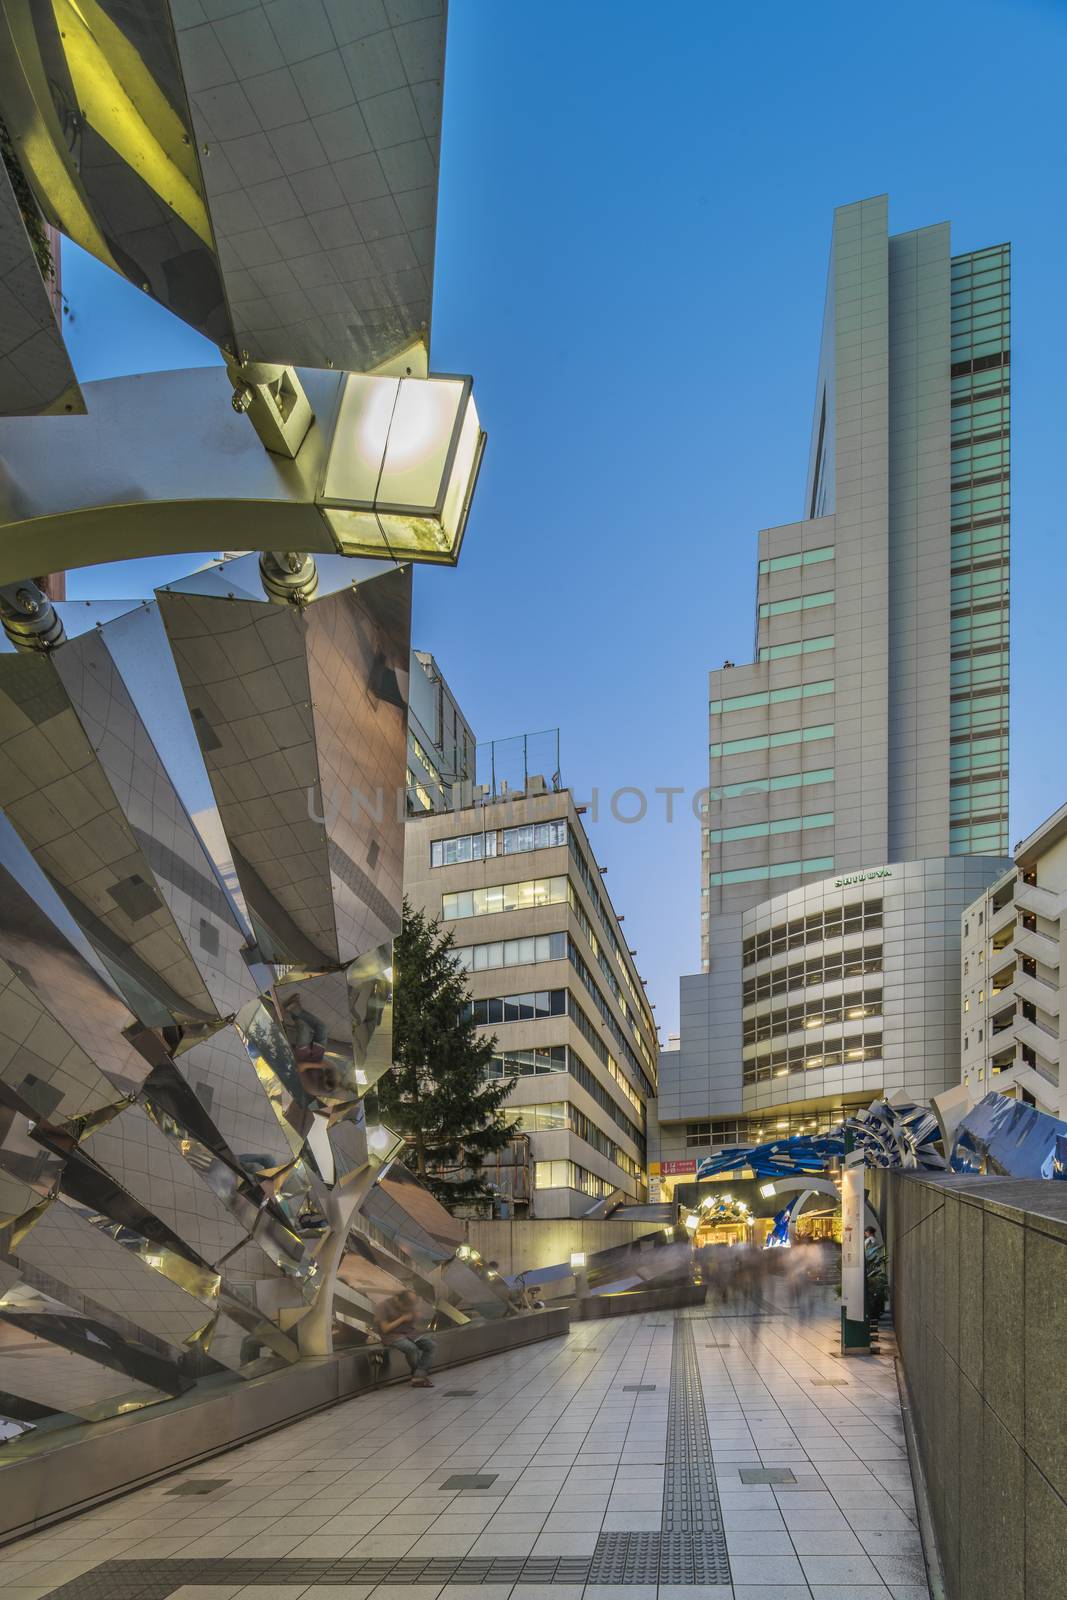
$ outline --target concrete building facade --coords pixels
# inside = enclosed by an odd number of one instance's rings
[[[1061,1014],[1067,1014],[1067,997],[1064,993],[1064,936],[1067,931],[1067,804],[1017,846],[1013,865],[964,911],[962,920],[961,1081],[975,1101],[991,1090],[1014,1094],[1052,1115],[1067,1119],[1067,1066]]]
[[[510,1213],[541,1218],[580,1217],[615,1190],[631,1201],[644,1201],[647,1191],[646,1104],[655,1095],[658,1043],[652,1012],[570,791],[546,789],[540,780],[531,780],[529,792],[442,813],[413,816],[406,825],[405,890],[410,902],[453,932],[459,957],[467,971],[475,1016],[483,1031],[496,1037],[493,1071],[517,1080],[508,1102],[510,1111],[521,1116],[523,1140],[488,1173]]]
[[[708,798],[702,849],[702,973],[681,980],[681,1048],[660,1086],[661,1151],[666,1158],[685,1150],[688,1125],[780,1109],[783,1115],[902,1086],[924,1098],[958,1079],[958,910],[1007,864],[1009,253],[1007,245],[953,257],[948,223],[891,237],[885,195],[840,208],[835,214],[803,519],[759,534],[755,659],[710,673]],[[803,930],[833,912],[845,923],[876,897],[882,904],[880,1042],[853,1046],[862,1056],[835,1050],[843,1021],[815,1021],[855,988],[850,963],[869,964],[865,938],[809,939]],[[798,1077],[792,1012],[804,999],[827,1004],[803,1018],[805,1066]],[[802,961],[838,961],[837,977],[799,976]],[[785,1052],[789,1065],[752,1079],[753,1061]],[[754,963],[744,953],[769,932],[780,947]],[[762,996],[763,979],[773,974],[775,995]]]
[[[407,813],[448,810],[455,803],[469,803],[476,765],[476,737],[432,653],[414,650],[410,653],[408,725],[407,788]]]

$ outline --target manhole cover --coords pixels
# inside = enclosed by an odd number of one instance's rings
[[[632,1392],[636,1393],[647,1392],[653,1392],[656,1388],[656,1384],[631,1384],[622,1386],[623,1392]]]
[[[205,1495],[227,1485],[231,1480],[189,1479],[165,1492],[169,1495]]]
[[[780,1468],[740,1468],[740,1481],[747,1484],[794,1484],[797,1480],[792,1470]]]
[[[441,1484],[440,1488],[446,1490],[476,1490],[489,1488],[497,1480],[498,1474],[458,1474],[450,1477]]]

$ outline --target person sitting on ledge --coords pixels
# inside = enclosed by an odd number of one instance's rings
[[[402,1350],[411,1371],[411,1385],[418,1387],[433,1387],[428,1374],[436,1350],[436,1342],[430,1334],[417,1331],[417,1297],[412,1291],[402,1291],[384,1301],[376,1310],[376,1323],[384,1345]]]

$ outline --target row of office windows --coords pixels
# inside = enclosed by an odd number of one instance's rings
[[[996,648],[992,648],[951,660],[950,677],[950,686],[953,693],[966,688],[975,688],[1006,683],[1009,665],[1008,651]]]
[[[838,1105],[830,1108],[770,1117],[755,1116],[727,1119],[713,1119],[686,1125],[686,1147],[692,1149],[717,1147],[750,1146],[801,1135],[820,1135],[838,1127],[844,1118],[856,1110],[866,1106],[867,1101],[860,1101],[853,1105]]]
[[[882,1017],[882,993],[879,979],[877,990],[872,992],[866,988],[838,997],[781,1006],[763,1015],[749,1018],[743,1021],[743,1044],[748,1045],[772,1039],[782,1034],[801,1029],[810,1030],[835,1026],[845,1022],[868,1026],[865,1019]]]
[[[1008,790],[1006,774],[993,777],[969,778],[958,780],[950,786],[949,819],[956,821],[974,816],[979,817],[989,813],[999,813],[1006,807]]]
[[[648,1009],[647,997],[641,991],[631,975],[615,929],[608,914],[598,881],[573,830],[569,830],[568,834],[571,857],[589,897],[608,946],[617,961],[618,969],[635,1005],[641,1013],[645,1024],[654,1038],[655,1031]]]
[[[569,1017],[640,1117],[644,1118],[644,1102],[608,1048],[591,1020],[574,996],[570,994],[568,1010]],[[643,1077],[639,1074],[640,1081],[644,1082]]]
[[[507,884],[483,886],[471,889],[445,893],[442,897],[442,920],[447,921],[500,912],[529,909],[541,905],[568,902],[569,883],[565,874],[546,878],[536,878]]]
[[[759,616],[763,618],[811,609],[833,603],[834,599],[834,591],[830,590],[792,598],[763,602],[759,606]]]
[[[571,909],[596,959],[602,975],[632,1031],[640,1052],[648,1066],[652,1066],[652,1055],[638,1024],[638,1015],[635,1008],[631,1006],[618,981],[611,963],[577,895],[572,892]]]
[[[761,559],[758,568],[760,575],[833,560],[835,551],[833,545],[814,549],[808,551]]]
[[[831,723],[745,738],[710,743],[709,753],[713,758],[782,747],[833,737],[835,726]]]
[[[539,1076],[554,1073],[559,1074],[568,1073],[594,1100],[635,1144],[643,1159],[646,1151],[645,1136],[641,1127],[626,1114],[573,1048],[566,1045],[556,1045],[534,1049],[498,1052],[493,1056],[486,1075],[490,1078]],[[630,1098],[637,1100],[630,1090]]]
[[[832,781],[834,776],[834,768],[821,768],[809,771],[755,779],[714,787],[708,790],[708,800],[715,801],[755,794],[775,792]]]
[[[834,635],[829,635],[761,647],[757,650],[757,662],[768,660],[781,659],[826,650],[834,647]]]
[[[713,714],[721,714],[814,697],[834,692],[834,680],[823,680],[806,684],[790,686],[772,690],[764,690],[709,702],[709,711]]]
[[[539,1020],[567,1014],[567,992],[564,988],[470,1000],[463,1006],[463,1015],[472,1019],[477,1025],[495,1025],[514,1022]]]
[[[853,1034],[823,1049],[816,1045],[799,1045],[777,1050],[759,1058],[746,1059],[743,1063],[743,1084],[748,1085],[765,1082],[797,1072],[853,1066],[869,1061],[880,1059],[882,1054],[882,1037],[876,1034]]]
[[[769,880],[817,872],[830,872],[833,867],[832,857],[814,857],[804,859],[747,868],[713,872],[709,874],[709,884],[713,887],[749,882]]]
[[[599,1177],[573,1162],[566,1160],[549,1160],[534,1162],[534,1185],[537,1190],[552,1188],[569,1188],[591,1197],[600,1198],[610,1193],[615,1186],[609,1181]]]
[[[749,965],[788,949],[800,948],[808,944],[852,934],[863,933],[883,927],[883,904],[881,899],[870,899],[844,907],[834,907],[780,924],[745,939],[742,946],[743,964]]]
[[[743,980],[743,1004],[747,1005],[796,988],[813,986],[882,972],[882,951],[871,952],[860,946],[844,952],[817,956],[774,969],[769,969],[759,975]]]
[[[495,857],[499,854],[508,855],[528,852],[537,849],[561,846],[567,842],[567,824],[564,819],[546,821],[499,829],[490,829],[431,842],[431,867],[447,866]]]
[[[832,812],[821,812],[794,817],[708,830],[709,843],[722,843],[759,837],[783,834],[811,828],[832,826],[834,818]]]
[[[650,1079],[627,1037],[619,1026],[588,965],[574,945],[573,941],[568,941],[568,953],[572,966],[593,1002],[603,1022],[615,1040],[621,1052],[632,1069],[638,1081],[642,1082],[648,1098],[654,1098],[656,1094],[655,1085]]]
[[[642,1168],[609,1137],[583,1112],[568,1101],[560,1101],[534,1106],[508,1105],[506,1109],[509,1118],[519,1118],[519,1132],[570,1131],[632,1177],[640,1177]]]
[[[565,931],[501,941],[496,941],[454,948],[452,953],[463,970],[470,972],[503,968],[565,958],[567,953],[567,936]]]

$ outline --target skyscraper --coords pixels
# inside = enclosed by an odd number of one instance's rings
[[[755,660],[710,673],[710,783],[702,854],[702,975],[682,979],[682,1048],[665,1062],[659,1107],[665,1157],[774,1132],[778,1122],[814,1125],[884,1089],[903,1088],[923,1099],[958,1079],[959,913],[1006,866],[1008,746],[1009,247],[1005,244],[953,257],[948,223],[890,236],[885,195],[842,207],[835,213],[803,520],[760,533]]]

